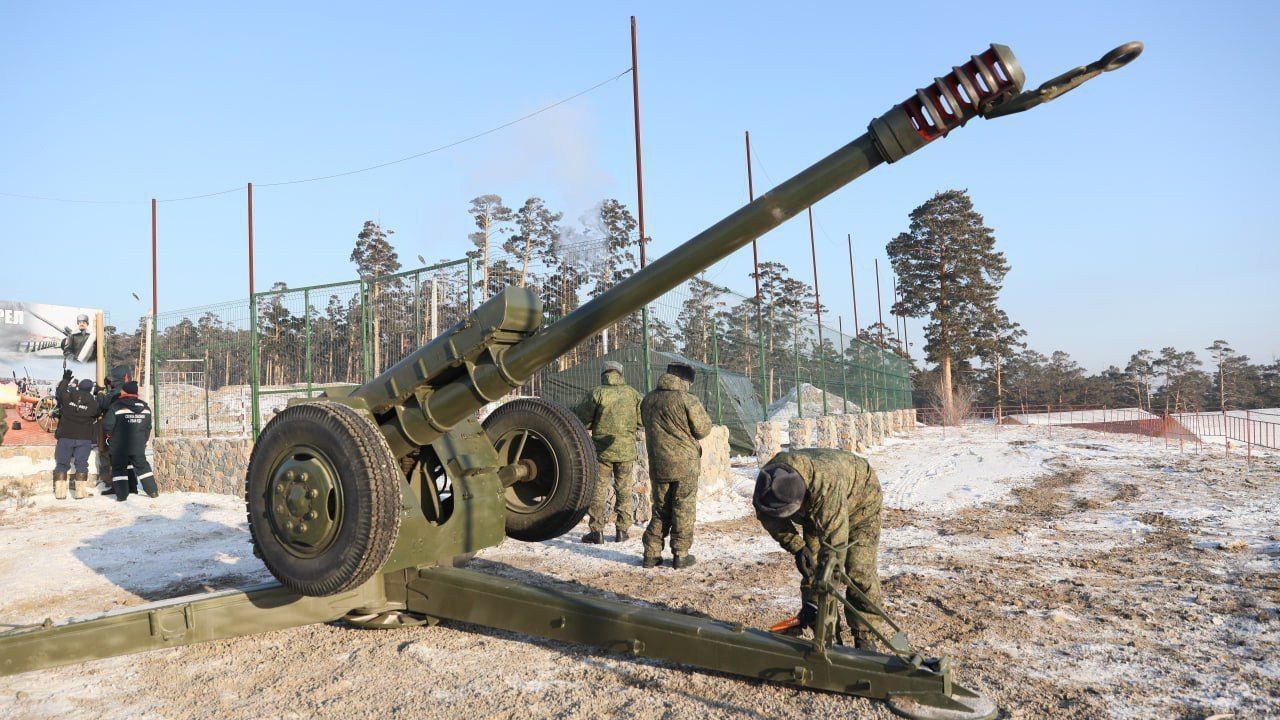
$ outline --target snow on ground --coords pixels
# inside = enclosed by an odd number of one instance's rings
[[[270,579],[265,567],[252,555],[242,499],[234,496],[175,492],[152,499],[136,494],[122,504],[110,496],[94,495],[84,500],[54,500],[51,494],[33,496],[27,509],[0,511],[0,586],[6,590],[0,621],[9,624],[37,623],[48,616],[81,615],[105,611],[140,598],[149,600],[202,591],[207,583],[220,585],[254,583]]]
[[[1181,452],[1158,439],[1043,426],[989,426],[955,429],[927,428],[870,452],[887,498],[879,565],[888,609],[928,651],[954,657],[959,681],[992,696],[1009,718],[1252,717],[1280,717],[1280,458]],[[50,718],[78,714],[107,718],[418,717],[828,717],[889,718],[885,706],[825,693],[810,693],[499,632],[447,623],[437,627],[368,632],[327,624],[0,679],[0,718]],[[177,493],[158,499],[52,501],[0,512],[0,610],[3,623],[29,623],[228,584],[244,585],[267,577],[250,552],[238,498]],[[702,503],[693,551],[701,561],[691,571],[641,570],[639,527],[628,542],[587,546],[576,541],[586,526],[543,544],[510,542],[483,552],[471,567],[523,582],[762,626],[796,610],[794,564],[750,516],[749,490],[757,470],[749,458],[735,465],[735,493]]]
[[[840,395],[822,391],[817,387],[808,383],[802,383],[801,386],[804,417],[811,418],[821,414],[823,406],[823,396],[826,396],[828,414],[842,414],[846,407],[848,412],[859,412],[859,406],[853,402],[843,400]],[[799,416],[800,409],[796,401],[797,396],[796,389],[792,388],[783,396],[770,405],[766,412],[769,420],[786,424],[792,419]]]

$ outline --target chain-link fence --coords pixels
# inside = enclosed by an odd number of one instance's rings
[[[487,265],[473,257],[382,277],[298,288],[281,287],[257,293],[253,300],[161,314],[154,327],[152,369],[159,382],[156,400],[160,433],[196,435],[241,435],[253,433],[291,398],[314,397],[329,386],[363,384],[457,322],[488,297],[508,286],[527,286],[542,298],[546,322],[553,322],[638,270],[635,257],[609,240],[593,240],[489,255]],[[694,362],[703,377],[694,387],[717,422],[728,425],[738,445],[748,445],[753,423],[762,419],[910,407],[911,399],[910,364],[904,357],[772,306],[757,314],[756,300],[695,279],[657,299],[644,311],[631,313],[536,374],[520,391],[573,404],[596,382],[602,359],[623,361],[634,384],[651,387],[668,360],[684,358]]]

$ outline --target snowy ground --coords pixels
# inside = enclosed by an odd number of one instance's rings
[[[1248,467],[1242,457],[1186,453],[1149,439],[1061,428],[991,427],[956,430],[927,429],[871,453],[887,497],[880,569],[889,606],[917,642],[956,659],[960,681],[992,695],[1010,718],[1280,716],[1280,528],[1280,457],[1267,454]],[[833,695],[809,693],[462,625],[375,632],[329,624],[0,679],[0,717],[37,718],[78,714],[109,718],[450,717],[890,717],[882,705]],[[87,613],[187,592],[255,582],[267,575],[250,551],[237,498],[188,494],[118,504],[104,497],[77,502],[37,499],[34,507],[0,511],[0,619],[12,625]],[[738,494],[700,506],[696,568],[685,571],[639,569],[640,541],[589,547],[575,542],[580,530],[539,545],[509,542],[483,553],[472,567],[514,578],[764,626],[792,612],[796,603],[792,562],[757,527],[746,500],[755,467],[737,467]]]

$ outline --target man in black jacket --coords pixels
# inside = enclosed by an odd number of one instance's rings
[[[56,390],[56,398],[61,415],[55,435],[57,439],[55,451],[55,468],[53,474],[55,499],[65,499],[68,491],[68,472],[74,463],[75,471],[70,477],[75,499],[82,499],[90,495],[88,479],[88,460],[95,443],[101,410],[93,393],[93,380],[84,379],[74,387],[70,385],[73,374],[73,370],[66,370]]]
[[[138,397],[138,384],[131,380],[122,384],[120,393],[108,408],[104,422],[104,430],[107,436],[112,464],[112,478],[117,501],[126,501],[129,493],[129,478],[128,471],[132,466],[143,489],[150,498],[158,497],[158,487],[145,453],[152,426],[152,413],[149,405]]]

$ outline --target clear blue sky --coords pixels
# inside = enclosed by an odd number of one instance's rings
[[[418,152],[490,128],[611,77],[629,66],[628,14],[639,19],[648,226],[655,254],[669,249],[745,202],[742,131],[750,129],[758,156],[757,191],[781,180],[863,132],[869,120],[993,41],[1012,46],[1033,86],[1132,38],[1148,44],[1142,59],[1030,114],[976,122],[893,167],[882,168],[816,206],[823,302],[850,321],[845,233],[854,234],[863,324],[874,313],[872,263],[915,206],[942,188],[967,188],[1013,266],[1001,300],[1037,350],[1065,349],[1091,370],[1124,362],[1137,347],[1202,349],[1221,336],[1260,362],[1280,355],[1276,294],[1280,268],[1276,223],[1280,4],[1271,3],[926,3],[898,13],[885,3],[473,4],[465,8],[402,4],[247,3],[0,3],[0,193],[132,201],[136,204],[59,203],[0,196],[5,298],[103,307],[119,320],[143,313],[150,294],[148,197],[170,198],[348,170]],[[604,196],[635,203],[630,84],[626,77],[535,119],[436,155],[348,178],[256,191],[258,287],[345,279],[354,273],[346,258],[362,221],[373,218],[393,229],[402,259],[456,257],[467,249],[467,200],[492,191],[514,204],[535,193],[574,219]],[[160,206],[161,311],[241,297],[247,291],[244,196],[236,193]],[[802,216],[763,239],[761,257],[784,262],[810,282],[807,229]],[[749,291],[750,250],[743,250],[711,271],[715,281]]]

